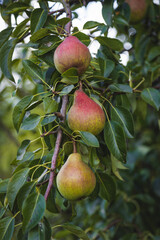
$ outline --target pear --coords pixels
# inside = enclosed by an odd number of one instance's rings
[[[130,8],[131,13],[130,16],[130,22],[133,23],[137,23],[141,21],[145,16],[147,11],[148,5],[147,0],[125,0],[126,4],[127,2]]]
[[[94,189],[96,184],[96,179],[94,174],[87,164],[82,161],[81,156],[79,153],[74,153],[70,154],[67,160],[60,170],[57,176],[56,180],[57,184],[57,187],[59,191],[63,197],[69,200],[79,200],[86,197],[90,195]]]
[[[83,74],[86,70],[88,67],[90,63],[91,57],[90,53],[86,45],[83,44],[77,37],[73,36],[68,36],[70,37],[65,38],[65,40],[59,45],[55,51],[54,56],[54,63],[57,70],[61,73],[62,73],[69,69],[70,68],[75,67],[77,70],[79,75]]]
[[[95,135],[97,135],[103,130],[105,123],[105,116],[104,112],[100,106],[94,101],[86,95],[83,91],[84,90],[76,90],[74,96],[74,102],[68,113],[68,124],[71,130],[72,128],[73,132],[75,130],[83,131],[87,131]]]

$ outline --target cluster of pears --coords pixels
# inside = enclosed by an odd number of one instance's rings
[[[88,165],[84,163],[79,153],[73,153],[69,155],[67,160],[60,170],[57,176],[56,180],[58,189],[62,196],[69,200],[78,200],[86,197],[90,195],[94,189],[96,184],[96,178],[94,173]],[[103,130],[105,123],[105,114],[100,105],[93,101],[81,88],[74,92],[74,100],[73,104],[68,113],[68,124],[70,128],[74,131],[86,131],[91,133],[97,135]],[[83,74],[87,69],[90,63],[91,57],[90,53],[87,47],[74,36],[69,36],[59,45],[55,51],[54,56],[54,62],[55,66],[60,73],[62,73],[72,67],[76,68],[79,75]]]

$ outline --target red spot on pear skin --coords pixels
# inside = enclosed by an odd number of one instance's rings
[[[55,66],[60,73],[62,73],[69,69],[70,68],[74,67],[77,68],[78,74],[80,75],[84,73],[88,67],[90,63],[91,57],[90,53],[86,45],[83,44],[77,37],[73,36],[68,36],[70,37],[65,38],[65,40],[59,45],[55,51],[54,56],[54,62]]]
[[[95,135],[97,135],[103,130],[105,123],[105,116],[104,112],[100,106],[86,95],[82,90],[77,90],[75,93],[74,97],[74,101],[73,105],[70,109],[68,113],[68,124],[70,128],[74,131],[75,130],[83,131],[87,131]]]

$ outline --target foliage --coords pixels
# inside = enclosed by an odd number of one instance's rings
[[[83,76],[78,77],[76,69],[70,69],[61,75],[54,67],[53,58],[54,51],[67,34],[65,26],[70,22],[70,18],[62,16],[66,9],[66,1],[49,1],[38,1],[39,7],[34,10],[32,0],[14,1],[9,0],[0,5],[2,16],[8,27],[0,32],[1,98],[1,107],[2,107],[0,124],[2,131],[1,145],[6,153],[2,156],[12,159],[10,173],[3,174],[0,180],[0,240],[19,239],[71,239],[99,239],[118,239],[122,240],[129,239],[160,239],[159,215],[160,181],[159,175],[160,171],[159,164],[160,150],[159,146],[160,142],[158,114],[160,107],[159,77],[160,73],[160,40],[159,36],[160,22],[160,6],[150,1],[147,16],[138,25],[130,25],[129,20],[130,15],[129,6],[123,1],[119,1],[116,8],[114,1],[109,0],[102,3],[102,13],[105,23],[90,21],[85,23],[83,29],[87,29],[88,35],[76,27],[70,32],[88,46],[93,41],[98,41],[100,45],[97,55],[93,56],[90,66]],[[73,149],[72,141],[76,142],[78,151],[82,154],[83,160],[90,165],[96,175],[97,183],[95,190],[89,198],[76,202],[67,201],[58,192],[55,182],[46,198],[46,191],[51,172],[57,173]],[[72,132],[67,125],[67,121],[61,113],[64,100],[68,96],[66,108],[66,114],[73,102],[73,95],[81,82],[86,93],[96,101],[103,106],[106,116],[106,124],[103,132],[97,136],[84,132]],[[57,136],[61,131],[63,135],[56,163],[56,169],[51,169],[51,160],[56,149]],[[70,1],[73,18],[78,17],[76,10],[82,6],[81,1]],[[126,67],[121,62],[121,55],[124,51],[129,53],[129,60]],[[107,37],[111,27],[116,28],[117,32],[116,38]],[[54,10],[55,2],[61,2],[65,5],[59,10]],[[7,149],[10,142],[14,145]],[[129,50],[127,43],[131,44]],[[10,122],[11,114],[13,123]],[[19,24],[19,16],[22,20]]]

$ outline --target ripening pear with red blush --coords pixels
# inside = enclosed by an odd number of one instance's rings
[[[70,37],[65,38],[65,40],[59,45],[55,51],[54,56],[54,63],[57,70],[61,73],[62,73],[69,69],[73,67],[77,69],[79,75],[83,74],[86,70],[88,67],[90,63],[91,57],[89,50],[86,45],[83,44],[77,37],[73,36],[68,36]]]
[[[58,174],[56,179],[57,187],[59,191],[63,197],[69,200],[79,200],[88,196],[92,193],[95,187],[96,183],[96,178],[94,173],[89,166],[85,163],[83,161],[80,154],[78,153],[74,153],[70,154],[67,160],[60,170]]]
[[[76,90],[74,96],[74,102],[68,113],[68,124],[70,128],[74,131],[76,130],[81,131],[87,131],[95,135],[97,135],[103,130],[105,123],[105,116],[104,112],[100,106],[94,101],[90,98],[81,90]]]
[[[133,23],[137,23],[141,21],[145,16],[147,12],[148,5],[147,0],[125,0],[126,4],[127,2],[130,8],[131,13],[130,14],[130,22]]]

